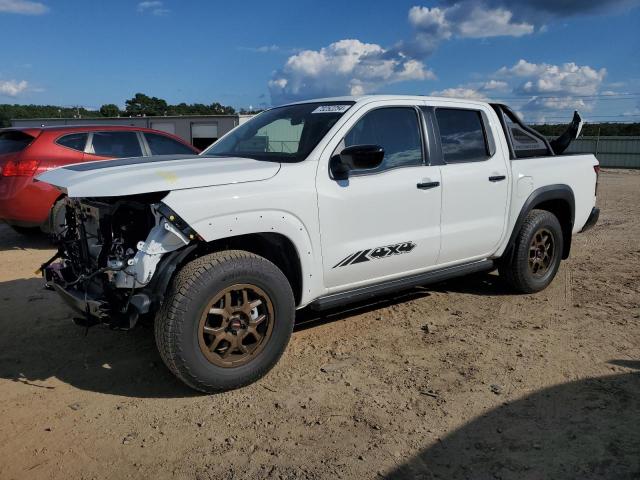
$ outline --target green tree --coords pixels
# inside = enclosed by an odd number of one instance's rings
[[[211,104],[210,109],[212,110],[211,114],[223,114],[227,115],[236,113],[234,108],[230,106],[224,106],[217,102],[215,102]]]
[[[126,107],[125,110],[128,115],[135,116],[161,116],[166,114],[168,109],[167,101],[156,97],[150,97],[142,93],[136,93],[134,97],[125,102]]]
[[[120,110],[118,106],[114,104],[105,104],[100,107],[100,114],[105,117],[116,117],[120,115]]]

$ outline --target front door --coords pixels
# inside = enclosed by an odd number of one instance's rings
[[[413,105],[400,105],[377,108],[371,106],[348,122],[338,137],[339,143],[329,157],[352,145],[378,145],[383,147],[385,152],[383,163],[374,170],[352,171],[348,180],[333,180],[328,171],[328,158],[324,158],[318,170],[317,183],[324,276],[325,285],[332,291],[339,291],[425,270],[436,262],[440,245],[440,167],[427,165],[423,143],[423,130],[420,112]]]

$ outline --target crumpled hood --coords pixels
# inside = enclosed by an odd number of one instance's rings
[[[50,170],[38,176],[37,180],[51,184],[61,189],[70,197],[95,197],[120,196],[165,191],[266,180],[276,175],[280,168],[279,163],[232,157],[212,157],[193,155],[164,155],[166,156],[138,157],[74,164]]]

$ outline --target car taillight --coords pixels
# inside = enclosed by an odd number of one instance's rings
[[[23,160],[15,161],[9,160],[3,165],[1,175],[5,177],[26,176],[33,176],[38,169],[39,163],[37,160],[32,160],[27,159]]]
[[[597,195],[599,179],[600,167],[600,165],[595,165],[593,166],[596,176],[596,181],[595,190],[595,194]]]

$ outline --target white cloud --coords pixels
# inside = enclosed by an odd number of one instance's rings
[[[522,108],[526,110],[566,110],[570,109],[585,110],[592,110],[593,106],[591,102],[588,103],[583,99],[568,97],[553,97],[549,98],[545,97],[534,97]]]
[[[547,95],[551,94],[587,96],[597,94],[606,76],[607,72],[605,68],[597,70],[587,65],[580,66],[572,62],[556,65],[543,63],[539,64],[531,63],[521,59],[512,68],[502,67],[496,74],[507,77],[514,76],[524,79],[516,88],[516,92],[531,95]]]
[[[49,9],[44,3],[27,0],[0,0],[0,13],[8,13],[30,15],[39,15],[47,13]]]
[[[432,91],[430,95],[434,96],[456,98],[460,98],[464,99],[486,101],[487,99],[486,95],[480,91],[474,88],[461,86],[456,88],[449,88],[442,90],[437,91]]]
[[[592,111],[596,105],[598,96],[613,94],[615,92],[601,91],[607,72],[605,68],[597,69],[587,65],[578,65],[572,62],[557,65],[542,63],[538,64],[520,60],[510,67],[503,67],[483,81],[465,84],[452,88],[431,92],[431,95],[468,99],[485,100],[492,98],[498,101],[506,101],[499,96],[510,95],[506,102],[510,104],[529,120],[544,121],[550,114],[563,115],[571,110]]]
[[[24,80],[20,81],[12,80],[6,81],[0,81],[0,95],[15,97],[24,91],[28,88],[28,82]]]
[[[360,95],[373,92],[383,85],[412,80],[425,80],[435,78],[434,74],[420,61],[406,57],[400,53],[385,49],[378,44],[364,43],[355,39],[344,39],[318,50],[305,50],[289,57],[283,68],[276,72],[269,84],[272,100],[276,103],[322,96],[348,95]]]
[[[624,6],[640,5],[640,0],[612,0],[611,6],[601,6],[597,0],[525,0],[517,3],[504,0],[441,0],[437,7],[415,6],[408,10],[408,20],[413,30],[409,40],[401,41],[390,47],[384,47],[374,43],[365,43],[357,39],[341,40],[321,49],[297,51],[289,57],[284,66],[272,75],[269,87],[273,103],[319,96],[350,94],[358,95],[374,92],[386,85],[404,81],[428,80],[436,77],[425,65],[425,58],[435,51],[442,42],[457,39],[473,39],[497,37],[520,37],[541,31],[548,21],[573,15],[620,10]],[[601,91],[607,71],[571,62],[558,65],[529,62],[523,59],[509,67],[504,67],[482,80],[432,92],[437,95],[484,99],[509,93],[524,105],[520,105],[521,110],[562,109],[571,107],[589,109],[595,101],[567,100],[567,98],[591,96]],[[275,51],[275,45],[255,48],[259,52]]]
[[[143,13],[150,13],[156,16],[164,16],[170,13],[170,10],[164,7],[164,1],[151,0],[149,1],[145,1],[139,2],[137,8],[138,12]]]
[[[401,49],[414,56],[424,56],[433,52],[441,42],[455,37],[460,38],[486,38],[502,36],[510,36],[517,37],[533,33],[535,28],[532,24],[521,21],[514,21],[512,11],[502,7],[490,8],[476,0],[464,0],[447,7],[435,7],[413,6],[408,13],[409,21],[416,31],[413,40],[402,44]]]
[[[492,96],[498,93],[510,91],[510,85],[506,82],[501,80],[491,79],[484,82],[478,82],[465,84],[454,88],[448,88],[441,90],[436,90],[431,92],[431,96],[437,96],[485,101],[489,101]]]
[[[451,26],[446,18],[446,14],[449,9],[447,8],[443,9],[436,7],[431,8],[419,6],[415,6],[410,9],[408,14],[410,23],[415,27],[425,32],[435,33],[439,36],[447,38],[451,35]]]
[[[483,84],[482,89],[484,90],[488,90],[505,91],[509,89],[509,84],[506,82],[493,79],[491,79]]]
[[[513,12],[503,8],[487,9],[477,6],[470,11],[466,11],[462,17],[457,23],[457,32],[460,37],[473,38],[486,38],[500,36],[510,36],[517,37],[530,34],[534,32],[534,25],[524,22],[513,22]]]
[[[543,27],[546,22],[581,15],[606,14],[614,14],[629,10],[640,5],[640,0],[520,0],[516,1],[510,0],[462,0],[443,0],[439,3],[446,5],[454,5],[460,3],[465,3],[472,6],[478,5],[487,10],[503,8],[511,9],[518,21],[525,21],[539,28]]]
[[[608,71],[604,68],[597,69],[588,65],[579,65],[573,62],[569,62],[562,64],[532,63],[522,59],[510,67],[502,67],[494,75],[509,83],[512,93],[517,97],[521,98],[519,108],[525,115],[527,119],[540,122],[547,120],[549,116],[568,113],[572,110],[592,111],[596,105],[598,95],[602,95],[601,90]]]
[[[238,47],[239,50],[247,51],[257,53],[268,53],[279,52],[282,48],[277,45],[273,44],[271,45],[264,45],[256,47]]]

